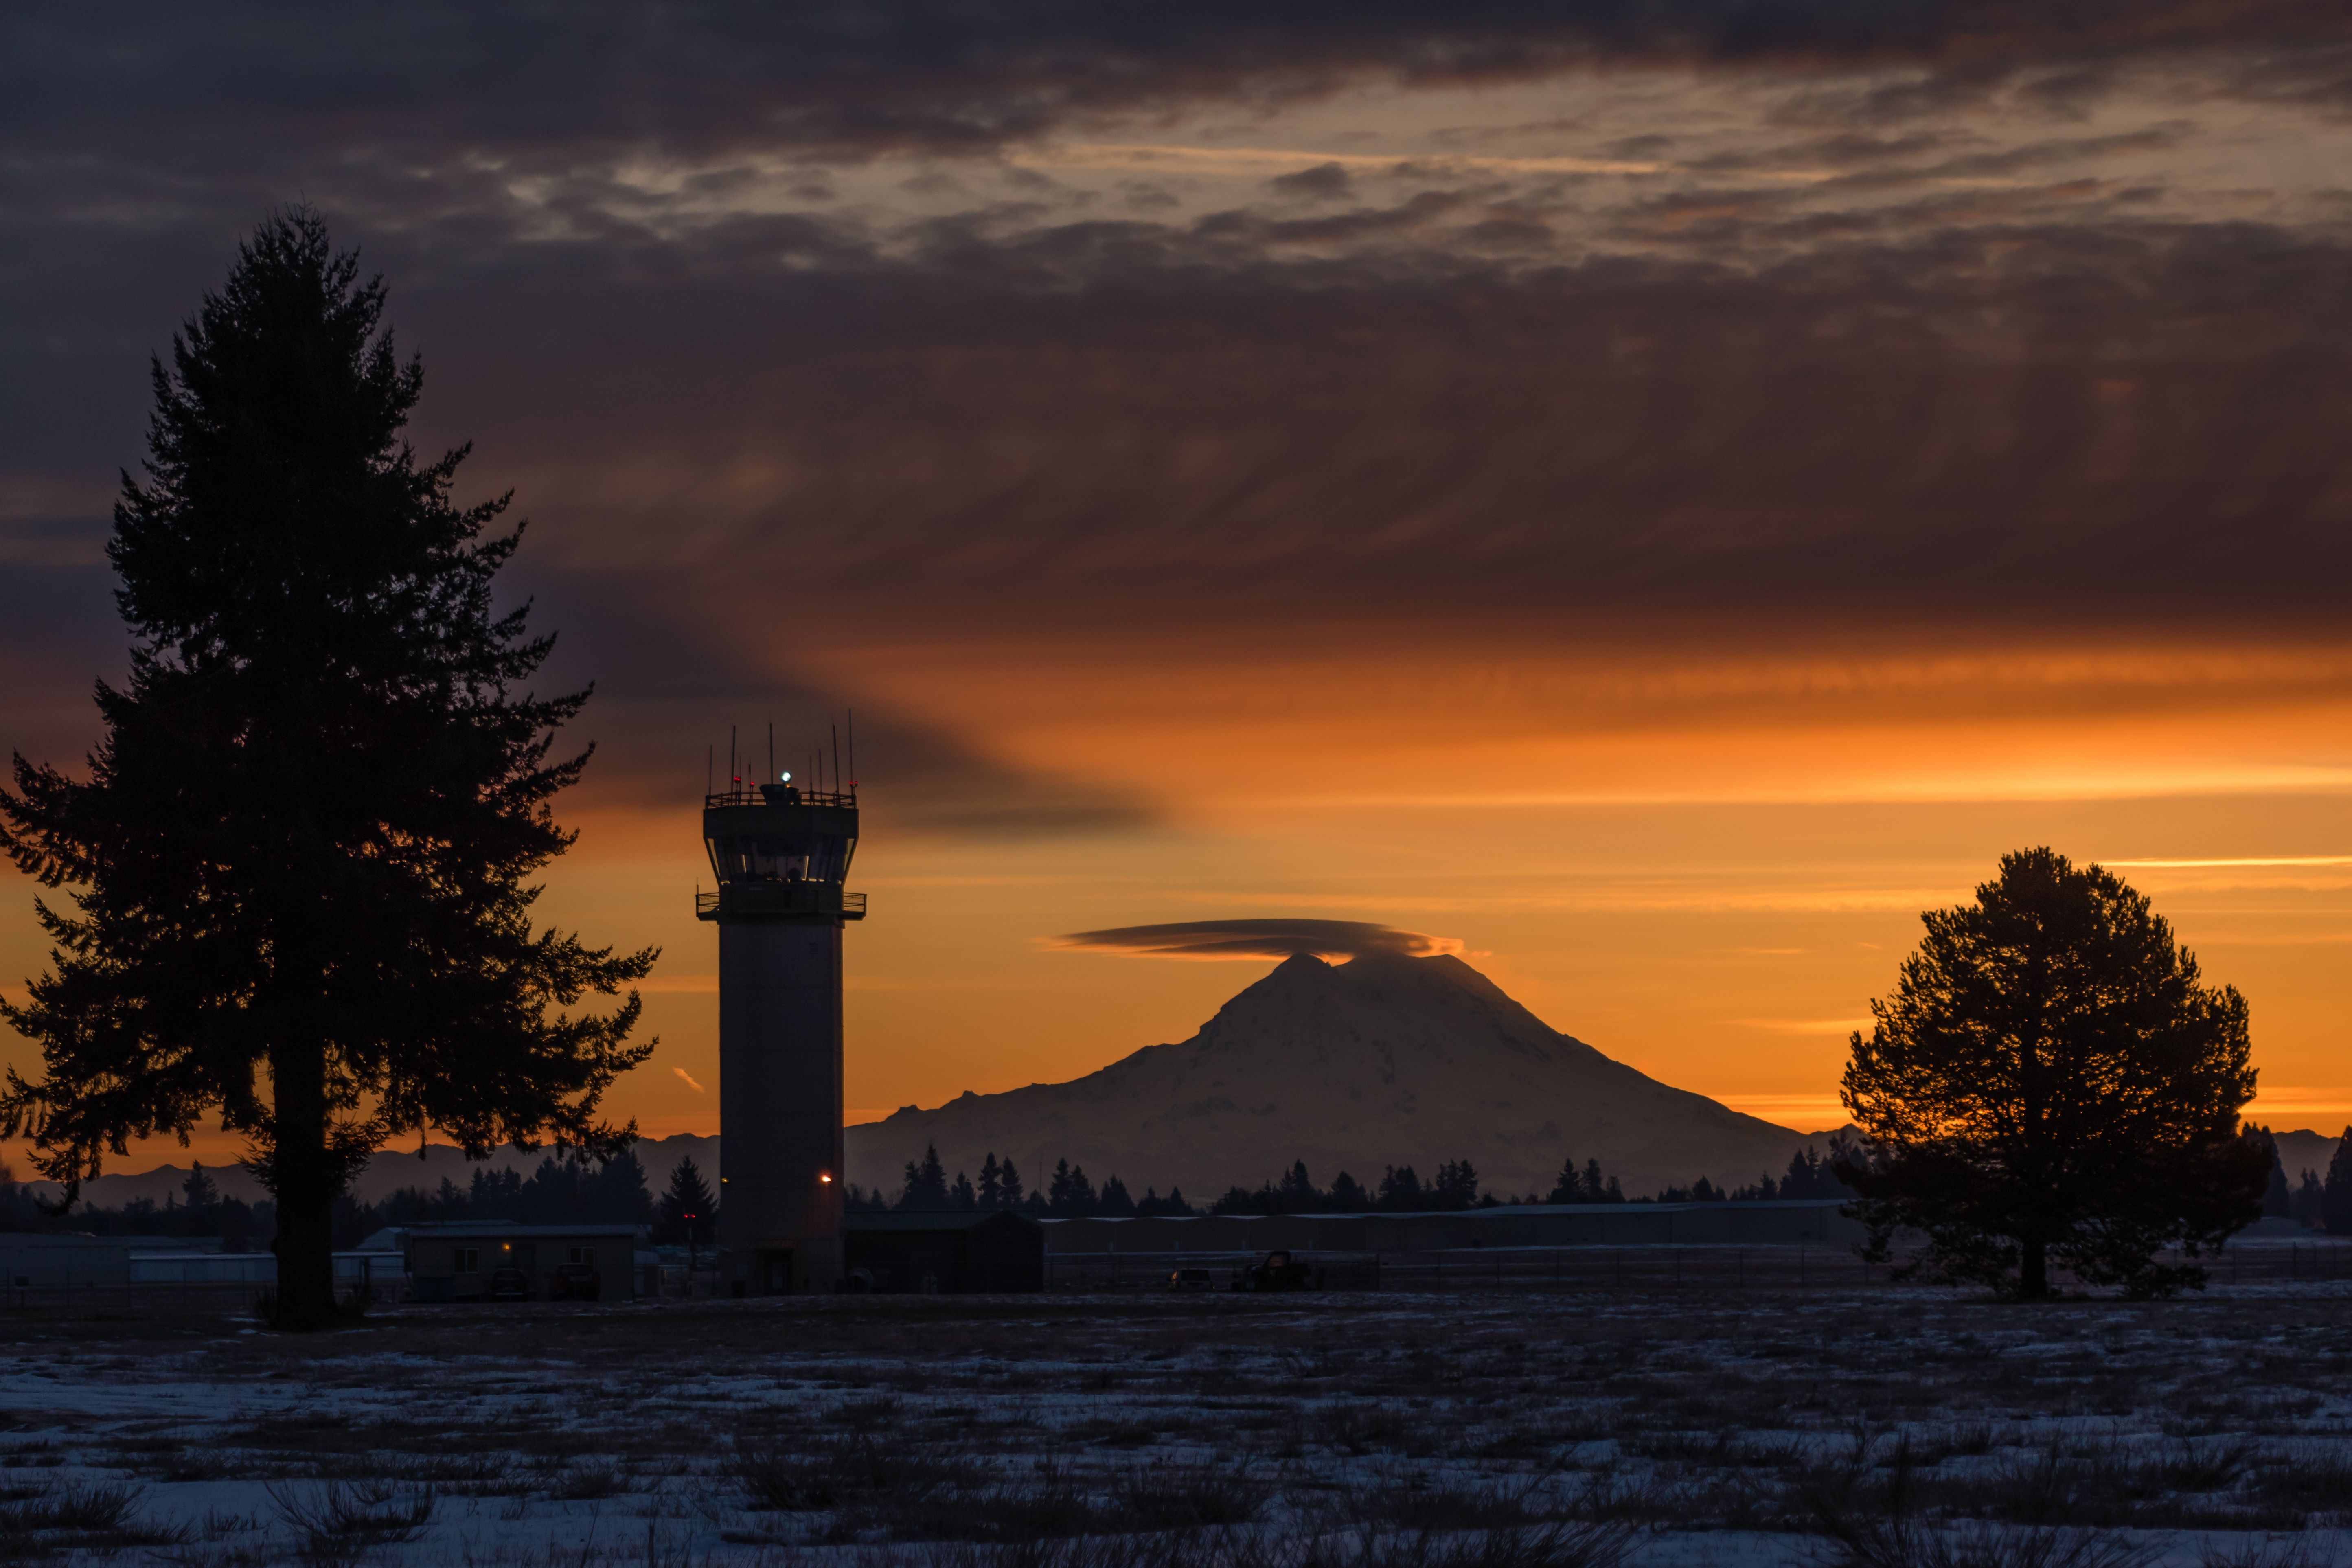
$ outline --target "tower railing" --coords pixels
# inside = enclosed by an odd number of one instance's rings
[[[760,786],[744,786],[705,795],[705,809],[731,806],[760,806],[771,804]],[[832,792],[799,789],[795,788],[795,804],[856,809],[858,799],[855,792]]]
[[[696,893],[696,917],[705,920],[716,919],[721,914],[837,914],[845,920],[863,920],[866,910],[866,894],[840,890],[835,884],[807,880],[746,880],[732,881],[720,890]]]

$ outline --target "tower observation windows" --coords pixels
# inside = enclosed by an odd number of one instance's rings
[[[735,835],[711,837],[708,842],[714,869],[720,881],[818,881],[838,883],[845,879],[855,840],[835,834],[782,836]]]

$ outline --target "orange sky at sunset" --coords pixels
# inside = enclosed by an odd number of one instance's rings
[[[1786,36],[1692,30],[1603,32],[1517,7],[1475,36],[1365,16],[1345,37],[1201,31],[869,59],[856,37],[776,32],[710,46],[761,63],[709,94],[615,94],[569,54],[513,117],[413,93],[418,61],[323,18],[305,46],[349,63],[351,102],[222,107],[189,145],[163,120],[63,106],[1,185],[45,237],[0,297],[18,331],[0,472],[0,744],[66,763],[96,739],[89,683],[124,668],[102,553],[118,469],[138,459],[147,366],[268,204],[304,195],[387,278],[400,342],[425,357],[419,450],[474,440],[465,495],[515,489],[532,527],[508,584],[561,639],[550,679],[598,686],[577,733],[600,753],[561,815],[583,832],[539,908],[598,943],[661,945],[645,1017],[662,1047],[610,1100],[651,1135],[716,1131],[716,938],[692,918],[707,747],[776,727],[786,764],[855,708],[866,831],[850,883],[873,901],[847,939],[850,1117],[1076,1075],[1192,1030],[1275,961],[1182,962],[1055,948],[1078,930],[1270,915],[1369,921],[1443,937],[1549,1024],[1659,1078],[1795,1128],[1833,1127],[1845,1042],[1916,941],[1921,910],[1962,901],[2004,851],[2041,844],[2119,870],[2252,1010],[2258,1121],[2336,1132],[2352,1121],[2352,126],[2339,20],[2257,5],[2090,9],[2077,26],[1966,5],[1908,33],[1836,4]],[[44,963],[28,881],[0,872],[0,995]]]

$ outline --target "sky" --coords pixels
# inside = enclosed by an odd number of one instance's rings
[[[1916,939],[1920,910],[1963,901],[2005,850],[2042,844],[2116,868],[2252,1006],[2260,1121],[2333,1130],[2352,1120],[2345,960],[2352,954],[2352,16],[2301,0],[1946,0],[1100,5],[930,3],[786,6],[20,7],[0,21],[0,745],[69,763],[96,739],[90,684],[127,668],[102,552],[121,471],[141,460],[150,363],[272,210],[308,202],[389,286],[397,343],[425,358],[420,450],[473,442],[461,494],[513,492],[530,528],[507,586],[559,640],[547,680],[596,686],[573,738],[597,746],[541,910],[599,943],[661,945],[645,1024],[662,1044],[610,1100],[651,1135],[716,1130],[716,941],[691,915],[710,749],[802,758],[854,710],[865,831],[852,879],[873,911],[847,938],[850,1119],[1080,1073],[1193,1029],[1278,958],[1281,943],[1072,942],[1074,932],[1250,921],[1345,921],[1469,959],[1552,1025],[1656,1076],[1795,1127],[1833,1127],[1845,1040]],[[44,964],[30,883],[0,871],[0,994]]]

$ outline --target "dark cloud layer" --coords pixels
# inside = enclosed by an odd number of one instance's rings
[[[1275,918],[1180,922],[1108,929],[1075,933],[1055,939],[1055,947],[1182,960],[1283,958],[1303,953],[1328,958],[1349,958],[1376,954],[1398,954],[1418,957],[1462,952],[1459,940],[1407,931],[1371,922],[1307,919]]]
[[[2222,46],[2250,52],[2271,93],[2339,91],[2347,62],[2327,53],[2352,35],[2341,7],[2314,0],[1475,0],[1436,7],[1409,0],[1334,0],[1272,6],[1234,0],[1107,6],[1078,0],[846,0],[762,8],[606,3],[561,6],[425,5],[352,10],[263,4],[193,8],[159,3],[87,11],[16,7],[0,37],[0,129],[22,145],[119,143],[169,116],[190,150],[270,127],[344,141],[358,123],[427,144],[494,144],[510,156],[571,161],[595,145],[653,144],[681,152],[773,143],[828,153],[992,147],[1093,113],[1214,97],[1261,98],[1325,90],[1368,75],[1421,84],[1516,79],[1598,59],[1779,64],[1877,60],[1949,63],[1957,85],[1910,90],[1950,97],[2006,68]]]
[[[817,263],[778,288],[719,281],[699,297],[605,279],[540,279],[564,313],[602,300],[606,339],[667,341],[679,403],[656,418],[624,383],[647,368],[635,352],[572,360],[505,435],[509,442],[625,451],[683,479],[761,467],[781,477],[756,495],[680,494],[662,556],[684,572],[699,554],[778,579],[797,573],[887,616],[895,604],[932,625],[1118,626],[1156,610],[1194,626],[1391,625],[1435,632],[1471,622],[1958,626],[2008,619],[2089,632],[2168,626],[2340,629],[2352,480],[2340,432],[2352,426],[2352,266],[2332,239],[2248,226],[2001,224],[1967,232],[1892,230],[1756,268],[1726,258],[1770,252],[1776,215],[1765,207],[1681,254],[1522,268],[1410,250],[1346,262],[1270,258],[1255,217],[1208,233],[1073,226],[1001,245],[955,237],[913,261]],[[578,497],[602,550],[637,554],[627,510]],[[735,342],[780,345],[772,361],[740,362]]]
[[[541,521],[517,574],[562,633],[559,676],[600,680],[598,787],[648,800],[693,790],[707,744],[730,722],[807,731],[859,693],[824,672],[826,638],[1139,638],[1241,658],[1274,643],[1346,651],[1507,637],[1530,647],[1611,639],[1769,647],[1853,638],[2078,642],[2146,634],[2342,639],[2352,550],[2352,259],[2343,217],[2185,217],[2126,178],[2084,181],[2081,169],[2168,152],[2189,128],[2067,129],[2133,59],[2194,60],[2206,92],[2335,113],[2352,69],[2343,7],[2277,1],[2081,5],[1625,0],[1591,5],[821,5],[770,8],[16,9],[0,31],[0,495],[8,740],[47,755],[70,751],[90,675],[120,667],[97,555],[113,471],[137,456],[144,367],[262,211],[307,194],[389,275],[404,340],[428,353],[424,441],[479,440],[471,472]],[[1191,103],[1254,110],[1364,80],[1509,82],[1598,58],[1685,64],[1781,82],[1775,134],[1826,173],[1819,186],[1743,178],[1786,148],[1724,156],[1602,210],[1572,176],[1305,163],[1222,210],[1166,216],[1139,183],[1123,218],[1072,205],[1045,175],[889,229],[857,214],[731,209],[725,154],[782,157],[800,199],[822,207],[838,163],[910,151],[990,157],[1022,139]],[[1077,784],[1061,758],[1004,762],[985,734],[860,701],[861,753],[921,819],[961,832],[1136,824],[1150,807]],[[1960,123],[1999,93],[2034,99],[2050,133],[1988,147]],[[631,157],[716,161],[657,202],[614,173]],[[1674,135],[1625,137],[1612,156],[1671,159]]]

